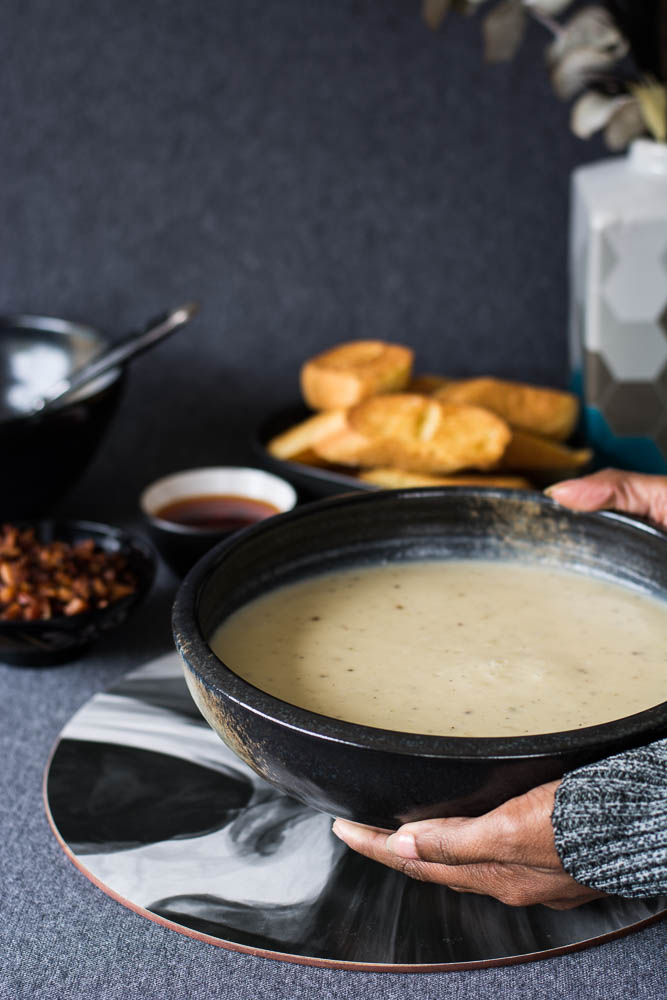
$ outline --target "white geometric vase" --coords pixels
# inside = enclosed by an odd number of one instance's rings
[[[667,473],[667,145],[648,140],[636,140],[625,157],[616,157],[575,170],[572,181],[570,244],[570,356],[573,388],[582,396],[584,431],[602,463],[642,471]]]

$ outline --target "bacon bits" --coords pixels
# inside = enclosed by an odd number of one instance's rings
[[[103,608],[135,592],[137,581],[122,553],[107,552],[96,546],[92,537],[73,543],[58,541],[39,543],[32,528],[23,529],[7,524],[0,527],[0,621],[32,621],[64,616],[69,617],[84,612]]]

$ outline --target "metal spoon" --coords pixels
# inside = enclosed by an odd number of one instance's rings
[[[42,413],[63,402],[65,398],[108,370],[125,362],[146,350],[191,320],[199,310],[199,304],[194,301],[172,310],[153,319],[139,332],[130,333],[83,366],[57,382],[34,403],[34,414]]]

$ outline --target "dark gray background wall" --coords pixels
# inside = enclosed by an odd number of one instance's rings
[[[124,404],[97,460],[65,506],[68,512],[107,514],[132,510],[138,489],[155,475],[194,464],[247,460],[246,434],[263,412],[296,396],[298,363],[306,356],[343,338],[384,337],[414,345],[420,369],[462,373],[487,371],[556,384],[565,381],[567,191],[571,167],[603,153],[598,143],[582,144],[567,131],[568,109],[551,95],[542,55],[547,36],[536,24],[513,65],[485,67],[480,52],[480,20],[455,17],[436,35],[422,25],[418,0],[114,0],[11,0],[5,3],[0,45],[0,310],[41,312],[87,320],[119,334],[169,305],[196,296],[204,305],[196,324],[133,365]]]

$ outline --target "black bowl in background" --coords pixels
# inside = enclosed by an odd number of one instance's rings
[[[287,793],[324,812],[383,827],[432,816],[481,814],[511,797],[587,763],[667,735],[667,703],[614,722],[560,733],[516,737],[462,738],[401,733],[334,720],[288,704],[252,686],[231,671],[212,652],[207,642],[218,625],[240,605],[282,584],[344,567],[390,561],[442,558],[517,559],[586,571],[663,596],[667,594],[667,535],[653,527],[615,513],[575,514],[539,494],[462,487],[401,490],[338,497],[308,505],[259,525],[213,550],[191,571],[178,592],[173,613],[174,634],[192,696],[212,728],[255,771]]]
[[[16,315],[0,317],[0,447],[3,463],[3,487],[0,493],[0,520],[22,519],[44,515],[76,481],[92,457],[119,401],[124,372],[119,367],[101,376],[68,402],[42,414],[29,415],[29,402],[33,395],[38,396],[65,375],[81,366],[106,348],[109,342],[100,332],[89,326],[51,317]]]
[[[160,513],[173,502],[192,500],[198,497],[238,497],[266,502],[279,513],[293,509],[297,501],[296,492],[288,482],[266,471],[249,467],[227,466],[210,467],[184,470],[161,477],[143,490],[139,498],[139,505],[152,541],[164,559],[177,575],[184,576],[201,557],[219,543],[234,534],[240,528],[205,527],[177,522],[163,518]]]
[[[56,540],[72,543],[90,538],[106,552],[122,552],[137,580],[136,591],[104,608],[69,616],[63,616],[31,621],[0,621],[0,663],[29,667],[60,665],[79,656],[104,632],[122,625],[149,592],[155,575],[156,557],[147,542],[118,528],[99,523],[82,520],[56,520],[49,519],[33,522],[17,522],[21,528],[33,527],[38,541],[45,543]]]

